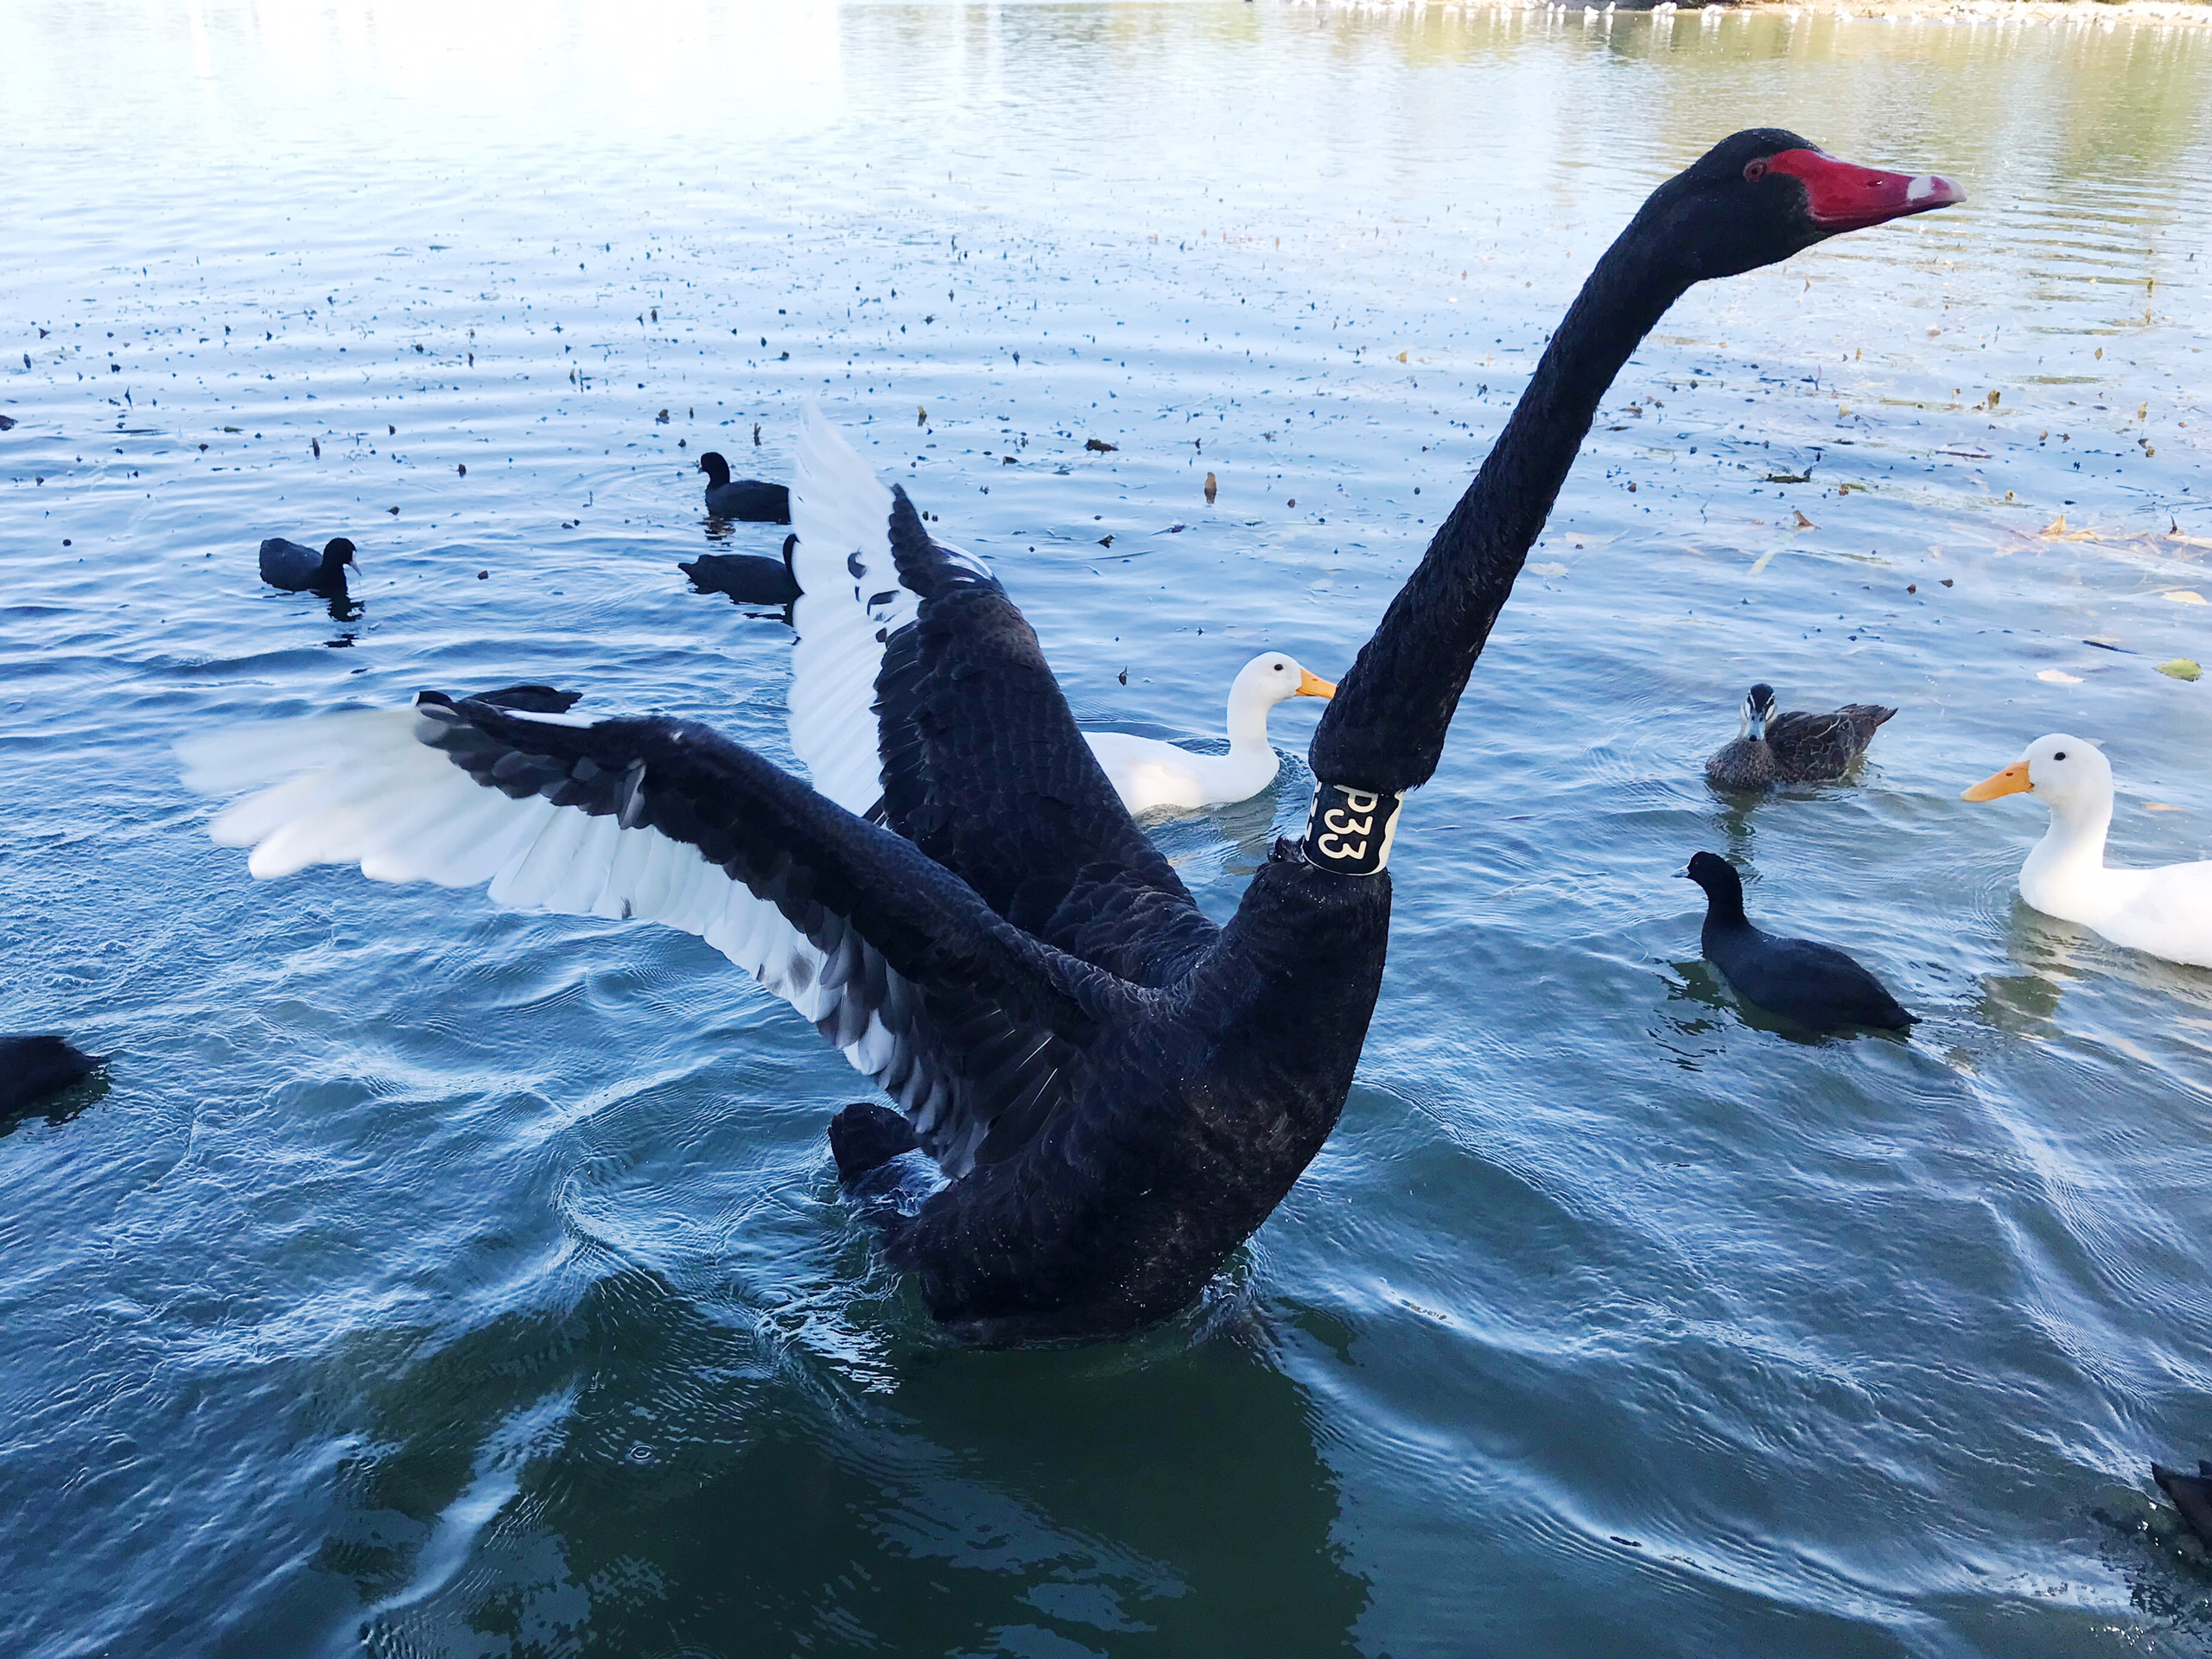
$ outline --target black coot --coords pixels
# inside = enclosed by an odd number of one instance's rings
[[[793,535],[786,537],[780,559],[760,556],[706,554],[691,562],[677,564],[698,592],[728,594],[736,603],[783,606],[796,601],[802,591],[791,568],[791,555],[798,538]]]
[[[791,520],[789,489],[786,486],[757,480],[732,480],[729,465],[721,454],[709,451],[698,457],[697,468],[709,475],[704,499],[709,513],[714,517],[747,522],[789,524]]]
[[[1810,940],[1775,937],[1750,924],[1745,913],[1740,875],[1731,862],[1702,850],[1692,856],[1686,874],[1706,892],[1708,910],[1700,937],[1705,955],[1743,999],[1821,1033],[1854,1025],[1904,1031],[1914,1019],[1866,969],[1836,948]]]
[[[342,601],[346,596],[346,566],[357,565],[355,544],[343,537],[330,540],[320,554],[308,547],[277,537],[266,539],[259,546],[259,572],[265,583],[286,592],[311,592],[327,599]]]
[[[57,1034],[0,1036],[0,1122],[6,1122],[25,1113],[39,1103],[90,1074],[101,1062],[100,1058],[86,1054]]]

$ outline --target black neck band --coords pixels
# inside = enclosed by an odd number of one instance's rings
[[[1317,786],[1300,850],[1307,862],[1334,874],[1370,876],[1385,869],[1404,793],[1388,794],[1321,783]]]

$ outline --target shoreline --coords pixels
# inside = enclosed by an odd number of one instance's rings
[[[1791,0],[1741,0],[1726,9],[1756,14],[1829,16],[1843,21],[1912,22],[1972,24],[2057,23],[2106,29],[2126,23],[2188,27],[2212,27],[2212,4],[2203,0],[1824,0],[1820,3],[1797,3]]]
[[[1936,23],[1951,26],[2055,24],[2111,31],[2122,24],[2190,29],[2212,27],[2212,0],[1713,0],[1713,3],[1678,3],[1669,0],[1577,0],[1567,5],[1551,0],[1291,0],[1293,3],[1319,10],[1422,11],[1432,8],[1468,15],[1483,12],[1642,14],[1661,18],[1696,12],[1701,22],[1717,22],[1729,14],[1780,16],[1794,19]]]

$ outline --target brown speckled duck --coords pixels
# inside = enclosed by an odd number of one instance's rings
[[[1739,734],[1709,760],[1705,772],[1709,783],[1719,789],[1762,791],[1780,784],[1818,783],[1840,779],[1862,758],[1878,729],[1897,713],[1893,708],[1868,704],[1849,704],[1832,713],[1777,712],[1772,687],[1762,683],[1752,687],[1742,703]]]

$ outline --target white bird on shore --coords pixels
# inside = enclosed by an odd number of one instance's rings
[[[1243,801],[1267,787],[1276,776],[1280,760],[1268,739],[1268,713],[1274,704],[1300,695],[1330,699],[1337,689],[1282,653],[1268,653],[1249,662],[1233,682],[1227,705],[1227,732],[1231,747],[1226,754],[1199,753],[1162,741],[1111,732],[1084,732],[1085,738],[1128,811],[1134,815],[1158,808],[1196,809]]]

